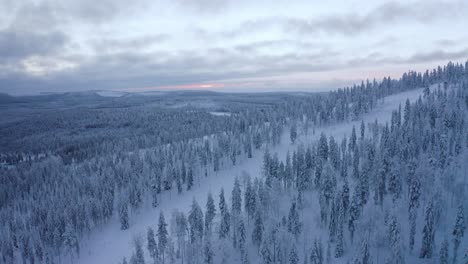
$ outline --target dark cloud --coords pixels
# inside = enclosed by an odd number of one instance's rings
[[[290,53],[275,55],[244,54],[234,49],[216,48],[216,51],[204,51],[188,50],[169,54],[162,52],[143,53],[135,51],[99,55],[91,60],[84,58],[79,63],[79,67],[73,70],[49,74],[45,77],[33,77],[26,74],[16,73],[0,77],[0,86],[4,92],[15,93],[50,91],[63,91],[107,89],[125,89],[194,83],[253,78],[269,77],[302,72],[321,72],[378,65],[382,66],[392,64],[405,64],[453,60],[467,60],[468,48],[454,52],[433,51],[400,58],[387,57],[383,54],[373,53],[361,57],[357,56],[349,59],[343,59],[344,55],[334,51],[323,50],[313,53],[300,54],[296,53]]]
[[[53,54],[65,46],[68,40],[67,36],[63,33],[58,31],[46,33],[40,33],[24,31],[19,31],[5,30],[0,32],[0,64],[2,59],[4,60],[19,59],[33,55],[44,55]]]
[[[133,0],[130,2],[126,0],[101,0],[97,1],[93,0],[67,1],[58,1],[56,0],[58,5],[57,11],[61,12],[63,17],[73,19],[79,19],[80,22],[99,24],[109,22],[117,18],[123,17],[128,18],[134,17],[134,15],[148,7],[151,1],[141,0]],[[50,2],[55,0],[49,0]]]
[[[407,59],[402,62],[409,63],[417,63],[435,61],[442,61],[455,60],[464,59],[468,60],[468,48],[466,48],[456,51],[438,50],[422,53],[418,53],[413,55]]]
[[[440,50],[439,49],[430,51],[416,53],[409,56],[403,57],[394,56],[390,57],[380,53],[372,53],[365,56],[358,57],[351,59],[347,62],[348,66],[358,65],[363,66],[387,65],[404,64],[412,65],[413,64],[436,62],[459,61],[464,61],[468,60],[468,48],[464,48],[459,50],[454,51]]]

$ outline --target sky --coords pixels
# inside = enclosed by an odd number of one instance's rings
[[[422,71],[451,61],[464,63],[468,57],[468,0],[387,1],[379,0],[316,1],[310,0],[131,0],[0,0],[0,92],[14,95],[93,90],[110,90],[135,92],[157,90],[190,89],[237,92],[260,91],[321,91],[358,83],[366,79],[380,79],[386,76],[398,77],[404,72],[410,70]]]

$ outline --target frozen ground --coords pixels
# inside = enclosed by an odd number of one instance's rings
[[[215,199],[215,204],[218,204],[217,198],[221,188],[225,189],[229,203],[231,190],[236,176],[241,176],[244,171],[255,177],[261,175],[262,154],[263,150],[255,151],[253,158],[240,160],[236,166],[224,169],[217,173],[210,174],[207,178],[197,179],[195,187],[190,191],[178,195],[176,190],[163,193],[160,197],[160,204],[158,208],[152,208],[148,202],[135,214],[130,214],[130,229],[121,232],[117,217],[113,218],[109,223],[96,230],[81,242],[81,253],[79,259],[74,259],[73,263],[83,264],[96,263],[119,263],[124,256],[129,258],[133,250],[132,240],[136,236],[146,237],[147,228],[151,225],[155,230],[160,211],[164,213],[168,222],[174,209],[188,213],[194,197],[203,209],[205,208],[207,193],[212,192]],[[284,159],[288,150],[292,152],[301,142],[307,144],[318,139],[322,131],[328,136],[334,136],[338,143],[343,136],[350,133],[353,124],[358,130],[362,119],[365,123],[374,122],[377,118],[380,124],[390,120],[392,110],[398,109],[399,103],[403,107],[407,98],[413,101],[422,95],[422,88],[386,97],[384,102],[379,104],[371,113],[366,114],[359,120],[352,122],[340,123],[316,128],[314,135],[311,128],[307,136],[300,136],[296,144],[291,146],[288,132],[283,134],[281,144],[270,149],[271,154],[277,152],[280,159]],[[67,263],[71,258],[62,258],[62,263]]]

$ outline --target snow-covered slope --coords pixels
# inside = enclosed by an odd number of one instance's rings
[[[177,195],[176,189],[162,194],[159,207],[154,210],[148,202],[136,213],[130,216],[130,229],[123,231],[119,230],[120,225],[116,216],[109,223],[97,230],[81,242],[81,253],[79,259],[74,259],[72,263],[119,263],[124,256],[129,258],[133,249],[132,243],[135,236],[145,236],[147,228],[156,226],[159,214],[162,210],[168,220],[173,210],[188,212],[194,197],[203,207],[206,202],[207,193],[211,191],[216,199],[221,188],[225,189],[227,194],[229,194],[236,176],[240,176],[245,172],[256,178],[261,175],[262,153],[258,150],[253,159],[245,159],[240,161],[237,166],[222,170],[217,173],[210,173],[207,178],[196,179],[195,189]],[[399,105],[404,105],[406,99],[413,101],[422,95],[422,89],[416,89],[411,91],[389,96],[370,113],[363,115],[361,119],[353,122],[340,123],[316,128],[313,134],[310,130],[307,136],[301,135],[295,145],[290,144],[288,133],[283,134],[281,144],[270,149],[270,153],[278,153],[279,159],[284,159],[286,153],[296,148],[298,144],[303,143],[307,144],[318,139],[322,132],[339,140],[351,130],[353,126],[359,127],[362,120],[366,123],[374,122],[377,118],[380,124],[390,120],[392,110],[398,109]],[[61,259],[64,263],[70,259]]]

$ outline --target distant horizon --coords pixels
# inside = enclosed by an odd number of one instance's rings
[[[375,79],[378,82],[382,81],[384,77],[389,77],[393,79],[399,79],[403,74],[411,71],[423,73],[427,70],[431,70],[449,63],[462,64],[468,63],[468,57],[466,60],[454,61],[448,61],[435,64],[431,67],[425,68],[422,64],[417,70],[411,69],[403,70],[400,72],[394,72],[394,74],[367,78],[360,78],[352,80],[333,80],[325,81],[326,84],[317,83],[310,87],[306,87],[307,83],[302,87],[275,87],[269,88],[265,87],[261,88],[248,88],[224,87],[210,87],[208,82],[200,85],[207,85],[204,87],[186,87],[183,85],[179,85],[176,87],[149,87],[120,89],[86,89],[66,90],[61,90],[51,91],[45,90],[26,93],[4,92],[0,90],[0,93],[15,97],[26,96],[35,96],[57,94],[93,92],[109,92],[135,94],[142,94],[156,92],[181,92],[185,91],[202,92],[233,93],[299,93],[303,92],[308,93],[326,92],[348,87],[355,85],[359,85],[362,82],[367,80],[371,81]]]

